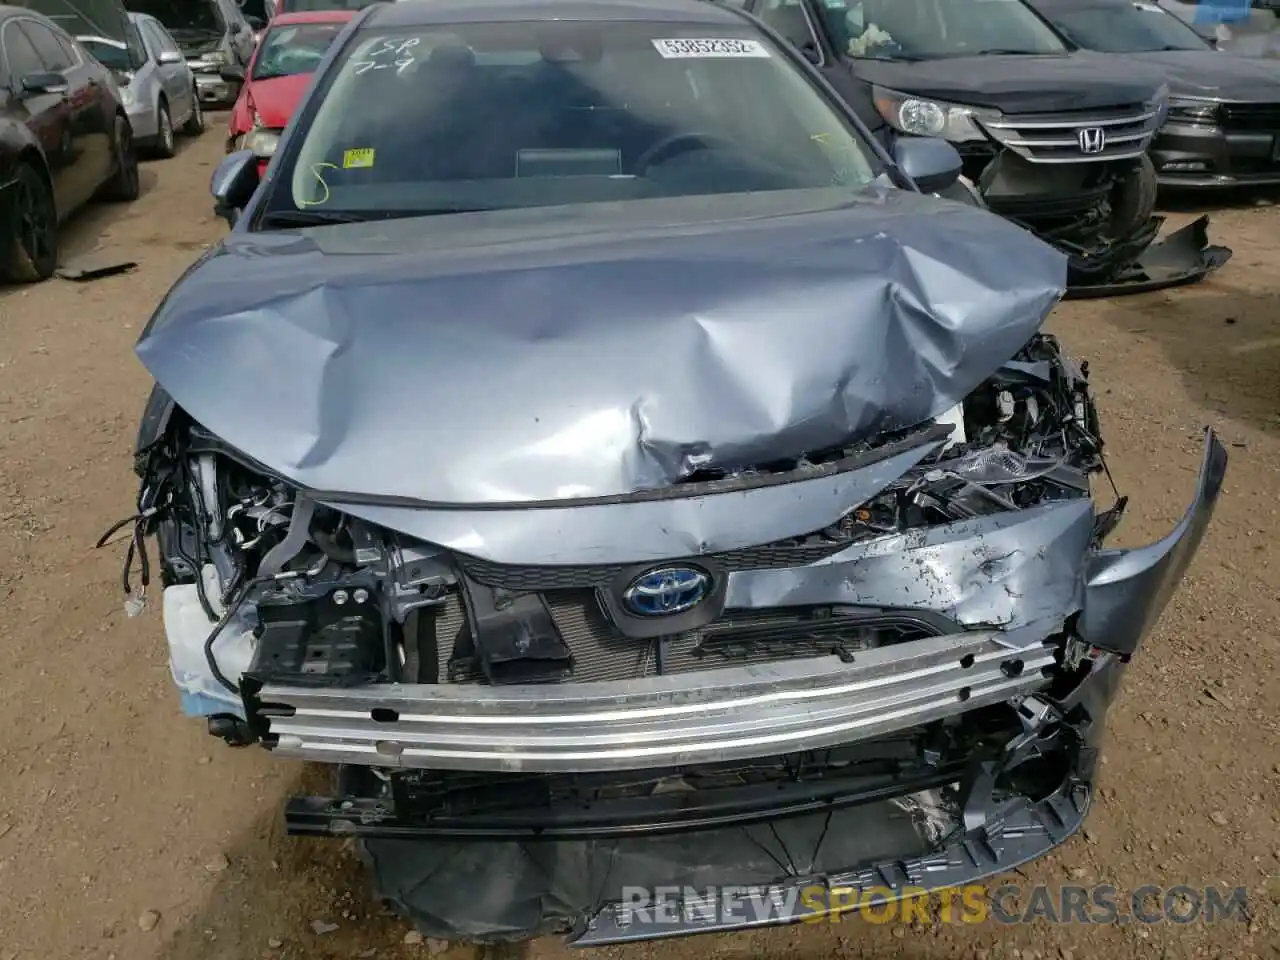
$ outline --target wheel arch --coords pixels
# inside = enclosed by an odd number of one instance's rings
[[[15,176],[19,165],[28,164],[34,168],[43,180],[53,200],[55,214],[60,222],[61,216],[61,210],[49,167],[46,158],[38,147],[33,144],[27,144],[20,149],[17,156],[14,171]]]

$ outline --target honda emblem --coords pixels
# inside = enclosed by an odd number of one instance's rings
[[[1098,154],[1104,151],[1106,143],[1106,134],[1103,128],[1083,128],[1078,131],[1078,143],[1080,151],[1084,154]]]

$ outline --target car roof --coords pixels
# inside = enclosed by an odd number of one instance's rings
[[[743,25],[748,22],[731,9],[701,0],[399,0],[394,3],[376,5],[365,25],[381,27],[413,27],[449,24],[493,22],[544,22],[554,20],[597,22],[648,22],[681,23],[711,26]]]
[[[271,19],[269,26],[314,23],[337,23],[350,21],[358,11],[332,9],[328,10],[285,12],[277,15]]]

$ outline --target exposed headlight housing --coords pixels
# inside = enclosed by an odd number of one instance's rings
[[[1217,125],[1219,117],[1220,105],[1217,101],[1192,97],[1175,97],[1168,98],[1168,119],[1177,122],[1210,125]]]
[[[278,146],[281,131],[275,129],[255,128],[244,137],[243,148],[251,150],[257,157],[268,158],[273,156]]]
[[[999,111],[960,105],[917,96],[877,86],[872,89],[876,108],[886,122],[900,132],[916,136],[939,137],[952,142],[981,141],[989,139],[976,120],[999,118]]]
[[[208,63],[216,65],[223,65],[229,62],[224,52],[220,50],[214,50],[202,55],[201,59]]]

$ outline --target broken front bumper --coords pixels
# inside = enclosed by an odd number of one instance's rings
[[[1196,551],[1221,491],[1228,454],[1209,432],[1194,502],[1169,536],[1144,548],[1095,551],[1083,575],[1059,564],[1050,549],[1021,549],[1045,562],[1044,569],[1015,562],[1021,526],[989,533],[981,566],[958,573],[944,533],[912,545],[933,560],[935,581],[923,566],[898,588],[935,594],[953,576],[951,609],[992,609],[986,589],[1019,590],[1037,574],[1081,579],[1065,629],[1079,638],[1072,654],[1047,601],[1041,610],[1058,628],[1025,624],[1014,630],[975,630],[873,650],[847,663],[804,661],[619,683],[504,688],[397,686],[320,690],[268,686],[248,695],[249,718],[285,755],[350,764],[347,776],[368,766],[429,768],[437,784],[460,774],[478,781],[482,800],[464,809],[445,791],[411,811],[400,786],[386,799],[295,797],[286,814],[291,833],[360,836],[380,890],[427,935],[502,941],[559,931],[579,946],[804,921],[867,893],[886,901],[981,880],[1041,856],[1076,831],[1088,810],[1102,725],[1128,660],[1158,617]],[[822,775],[705,792],[689,787],[690,770],[735,764],[750,771],[752,756],[814,757],[832,744]],[[908,760],[892,749],[923,730],[969,725],[987,745],[969,752],[917,750]],[[801,590],[796,571],[768,571],[738,585],[737,596],[771,602]],[[886,549],[857,559],[854,569],[828,563],[832,583],[879,575],[915,560]],[[644,783],[645,793],[602,799],[598,784],[630,781]],[[531,786],[544,800],[514,812],[499,801]],[[928,811],[940,789],[952,800],[947,814]],[[1072,515],[1055,528],[1069,539],[1077,525]],[[839,751],[853,750],[841,781]]]

